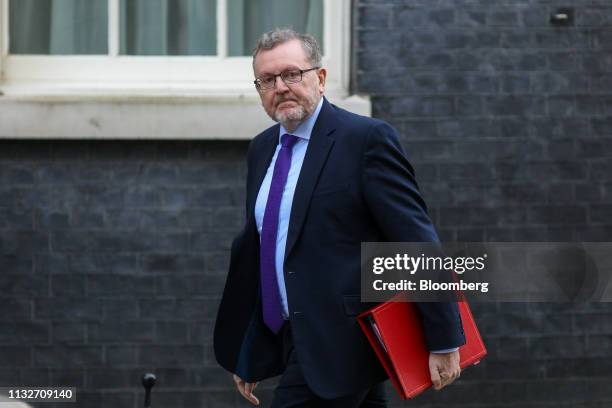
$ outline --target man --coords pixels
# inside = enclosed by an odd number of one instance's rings
[[[387,377],[356,321],[356,315],[373,305],[360,303],[360,243],[368,241],[434,241],[438,239],[414,179],[412,168],[405,157],[394,130],[384,122],[356,115],[331,105],[324,97],[326,70],[322,68],[320,50],[313,37],[284,29],[263,34],[253,55],[255,83],[266,113],[278,123],[254,138],[248,150],[246,225],[232,244],[230,268],[215,327],[214,344],[217,361],[233,374],[240,393],[254,404],[260,403],[253,393],[257,381],[282,374],[272,402],[272,407],[350,407],[385,406],[383,382]],[[460,374],[457,347],[465,342],[456,304],[420,303],[419,308],[429,349],[437,352],[430,355],[431,376],[437,390],[450,383]]]

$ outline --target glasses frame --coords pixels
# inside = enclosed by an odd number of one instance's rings
[[[278,74],[269,75],[274,77],[273,86],[266,88],[262,87],[260,78],[256,78],[253,82],[255,86],[258,91],[266,91],[274,89],[276,86],[277,81],[276,80],[279,76],[283,82],[287,85],[302,82],[304,73],[320,69],[322,67],[313,67],[308,69],[288,69]],[[291,71],[300,71],[300,79],[296,81],[287,82],[283,77],[283,75]]]

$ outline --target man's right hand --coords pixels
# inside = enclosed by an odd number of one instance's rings
[[[255,405],[259,405],[259,400],[252,392],[256,387],[259,383],[248,383],[243,380],[238,376],[234,373],[233,378],[239,391],[242,396],[250,402]]]

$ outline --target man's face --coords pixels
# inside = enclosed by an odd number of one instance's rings
[[[277,76],[275,87],[267,90],[260,90],[259,93],[264,109],[269,116],[292,132],[305,119],[313,113],[324,91],[326,72],[324,68],[303,73],[301,82],[286,84]],[[254,67],[254,73],[256,78],[266,75],[274,75],[290,69],[298,69],[302,70],[312,68],[299,40],[292,40],[278,45],[272,49],[259,52],[256,57]]]

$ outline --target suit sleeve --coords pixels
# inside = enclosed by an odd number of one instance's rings
[[[408,161],[400,144],[395,130],[389,125],[383,122],[377,122],[369,130],[364,147],[362,170],[362,188],[367,205],[380,228],[386,241],[397,242],[435,242],[439,240],[432,222],[428,214],[426,205],[419,191],[414,175],[414,170]],[[464,344],[465,340],[457,305],[456,303],[430,302],[428,303],[415,303],[420,313],[428,349],[432,351],[454,348]]]

